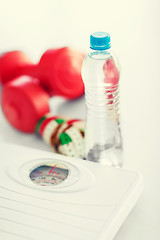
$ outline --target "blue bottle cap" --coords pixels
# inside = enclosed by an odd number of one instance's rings
[[[94,50],[105,50],[110,48],[110,35],[108,33],[102,32],[96,32],[91,35],[90,36],[90,48]]]

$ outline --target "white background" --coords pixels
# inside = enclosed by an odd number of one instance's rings
[[[160,2],[157,0],[117,0],[108,1],[101,0],[97,1],[83,0],[79,1],[73,0],[9,0],[0,0],[0,53],[5,51],[18,49],[24,51],[36,62],[44,51],[49,48],[55,48],[61,46],[73,46],[83,51],[87,52],[89,45],[89,36],[92,32],[99,31],[107,31],[111,36],[113,49],[120,61],[121,67],[121,110],[124,148],[124,167],[138,171],[143,174],[145,183],[145,188],[143,193],[137,204],[127,219],[115,238],[115,240],[148,240],[152,239],[156,240],[160,239],[160,209],[159,205],[160,201],[160,192],[159,188],[160,176],[160,109],[160,20]],[[51,150],[43,142],[34,135],[29,135],[20,133],[10,127],[0,111],[0,139],[47,150]],[[61,99],[51,99],[51,107],[54,113],[60,113],[72,117],[80,117],[85,118],[85,112],[84,99],[82,98],[74,102],[68,103]]]

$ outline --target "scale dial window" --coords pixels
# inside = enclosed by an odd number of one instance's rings
[[[32,182],[38,185],[43,186],[52,186],[57,185],[63,182],[67,179],[69,172],[69,170],[66,165],[65,165],[61,163],[54,163],[56,164],[51,164],[43,165],[36,167],[31,171],[29,176]]]

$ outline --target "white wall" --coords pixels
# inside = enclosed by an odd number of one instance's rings
[[[158,0],[120,0],[122,1],[114,0],[111,1],[103,0],[96,1],[92,0],[83,0],[79,1],[75,0],[0,0],[0,51],[16,48],[26,50],[30,52],[34,55],[38,55],[42,50],[51,47],[67,44],[75,45],[80,48],[86,48],[89,34],[100,30],[109,32],[111,34],[114,46],[120,51],[124,53],[128,52],[127,48],[131,48],[130,52],[133,50],[133,46],[137,46],[137,42],[143,40],[149,34],[155,33],[153,38],[158,35],[155,31],[158,27],[158,8],[160,5]],[[148,38],[146,42],[150,42]],[[138,47],[142,47],[138,43]]]

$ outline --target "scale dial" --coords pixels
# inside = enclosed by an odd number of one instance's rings
[[[50,186],[57,185],[65,181],[68,176],[69,172],[69,170],[67,166],[61,163],[57,163],[59,162],[52,164],[44,164],[36,167],[30,172],[29,176],[31,181],[36,184],[42,186]]]

